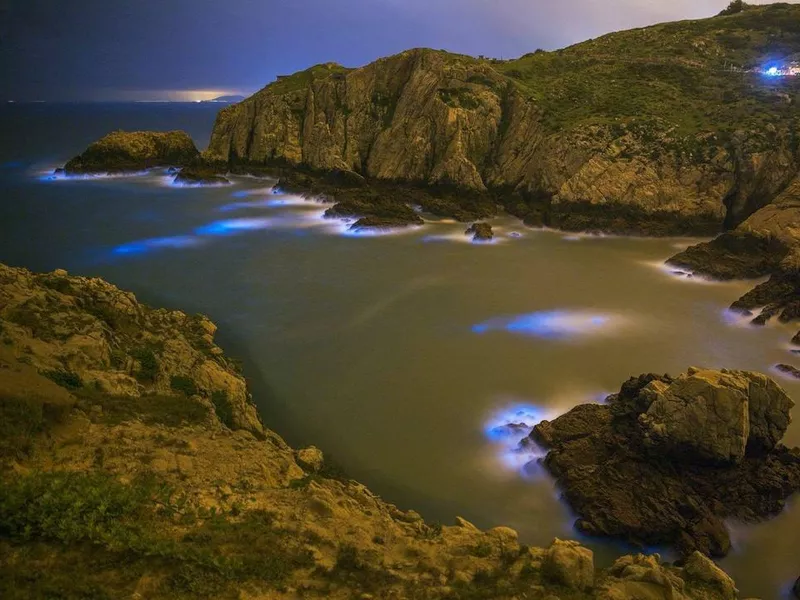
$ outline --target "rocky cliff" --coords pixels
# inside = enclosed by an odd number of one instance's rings
[[[247,394],[245,380],[213,340],[215,327],[207,318],[143,306],[131,295],[101,280],[70,276],[62,270],[43,275],[0,265],[0,595],[4,598],[227,598],[266,599],[323,598],[471,599],[528,598],[614,599],[640,596],[668,600],[733,600],[738,596],[732,580],[698,552],[679,567],[662,563],[658,556],[623,556],[607,569],[595,569],[592,552],[576,543],[557,540],[548,548],[531,548],[519,543],[516,532],[503,526],[484,532],[460,518],[453,527],[427,523],[417,514],[388,504],[329,464],[318,448],[291,449],[279,436],[262,425]]]
[[[245,169],[280,165],[358,174],[371,181],[447,187],[482,196],[493,211],[497,202],[521,217],[570,229],[601,229],[640,233],[710,233],[738,224],[781,192],[800,169],[798,126],[800,80],[768,81],[757,71],[768,58],[800,54],[800,6],[774,5],[710,19],[667,24],[609,35],[555,52],[537,52],[512,61],[479,59],[432,50],[414,49],[352,70],[328,63],[276,81],[245,101],[220,111],[205,158],[209,161]]]

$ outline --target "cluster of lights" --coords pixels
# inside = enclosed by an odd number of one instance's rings
[[[763,71],[764,75],[771,77],[785,77],[800,76],[800,64],[794,63],[787,66],[771,66]]]

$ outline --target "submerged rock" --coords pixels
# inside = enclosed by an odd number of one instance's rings
[[[790,365],[784,364],[779,364],[774,367],[779,371],[790,376],[800,380],[800,369]]]
[[[115,131],[94,142],[80,155],[69,161],[64,168],[65,172],[77,174],[127,172],[134,172],[156,167],[188,165],[199,157],[199,152],[190,136],[182,131],[159,132],[141,131],[135,132]]]
[[[465,235],[472,235],[473,241],[487,241],[492,240],[494,236],[491,225],[487,223],[482,222],[473,224],[465,231]]]
[[[535,427],[530,438],[549,449],[543,464],[557,479],[567,501],[580,516],[575,525],[585,534],[618,537],[639,545],[671,545],[686,556],[697,550],[706,555],[723,556],[730,550],[730,538],[722,520],[730,517],[752,522],[775,514],[783,508],[785,499],[800,488],[800,449],[790,450],[778,444],[790,423],[789,412],[794,403],[774,381],[759,373],[692,369],[678,377],[643,375],[626,382],[619,393],[609,397],[605,405],[582,405],[551,422],[545,421]]]

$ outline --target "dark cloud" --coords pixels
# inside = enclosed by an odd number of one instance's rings
[[[353,67],[410,47],[426,46],[473,54],[512,57],[540,48],[553,49],[612,31],[668,20],[711,16],[726,6],[725,0],[337,0],[63,0],[0,0],[0,98],[35,99],[67,99],[139,97],[147,90],[208,89],[255,91],[278,74],[292,72],[319,62],[334,60]]]

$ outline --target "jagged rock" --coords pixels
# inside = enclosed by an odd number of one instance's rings
[[[324,465],[324,455],[319,449],[313,446],[312,446],[298,450],[297,457],[298,463],[302,466],[314,472],[319,471]]]
[[[782,322],[800,320],[800,224],[800,176],[794,178],[773,202],[754,212],[733,231],[723,234],[711,241],[693,246],[671,258],[668,262],[679,267],[691,269],[697,273],[720,279],[745,279],[769,276],[768,280],[762,283],[733,303],[731,308],[740,312],[748,312],[763,309],[752,323],[762,326],[776,316]],[[800,332],[792,342],[800,345]]]
[[[791,365],[785,364],[777,364],[775,367],[778,371],[793,377],[800,380],[800,369],[797,368]]]
[[[560,585],[573,590],[584,591],[592,588],[594,584],[594,567],[592,551],[573,541],[563,541],[556,538],[546,553],[542,567],[543,574],[549,582]]]
[[[232,366],[213,341],[214,325],[203,316],[189,316],[179,311],[156,310],[138,302],[134,295],[97,278],[73,277],[61,270],[46,274],[34,274],[26,270],[0,265],[0,314],[5,324],[5,334],[13,347],[32,346],[26,360],[40,371],[55,373],[54,377],[76,387],[89,386],[111,395],[138,398],[148,394],[199,396],[224,425],[232,428],[247,429],[258,435],[263,434],[263,427],[249,396],[244,378]]]
[[[714,564],[715,563],[697,551],[689,557],[684,566],[684,573],[690,581],[696,584],[705,585],[713,589],[718,593],[718,597],[727,600],[735,600],[738,596],[738,592],[732,579]]]
[[[730,517],[753,522],[775,514],[783,508],[785,498],[800,489],[800,449],[789,450],[778,443],[789,423],[790,400],[779,386],[761,374],[737,371],[706,371],[693,369],[678,378],[644,374],[625,383],[618,394],[609,397],[604,405],[582,405],[553,421],[538,424],[529,437],[550,449],[543,464],[556,477],[567,501],[580,516],[575,527],[587,534],[620,537],[638,545],[669,544],[687,556],[697,550],[707,555],[722,556],[730,550],[730,538],[722,520]]]
[[[491,225],[487,223],[474,223],[465,231],[465,235],[472,235],[473,241],[490,241],[494,236]]]
[[[793,403],[786,393],[769,378],[755,373],[690,369],[688,373],[668,382],[653,380],[640,392],[650,406],[638,419],[643,429],[646,443],[659,447],[675,459],[693,462],[725,463],[742,461],[748,446],[763,451],[772,450],[783,436],[790,421],[789,415]]]
[[[67,173],[93,173],[138,171],[155,167],[188,165],[199,157],[199,152],[190,136],[183,131],[157,132],[142,131],[136,132],[114,131],[90,145],[81,155],[70,160],[64,168]]]

